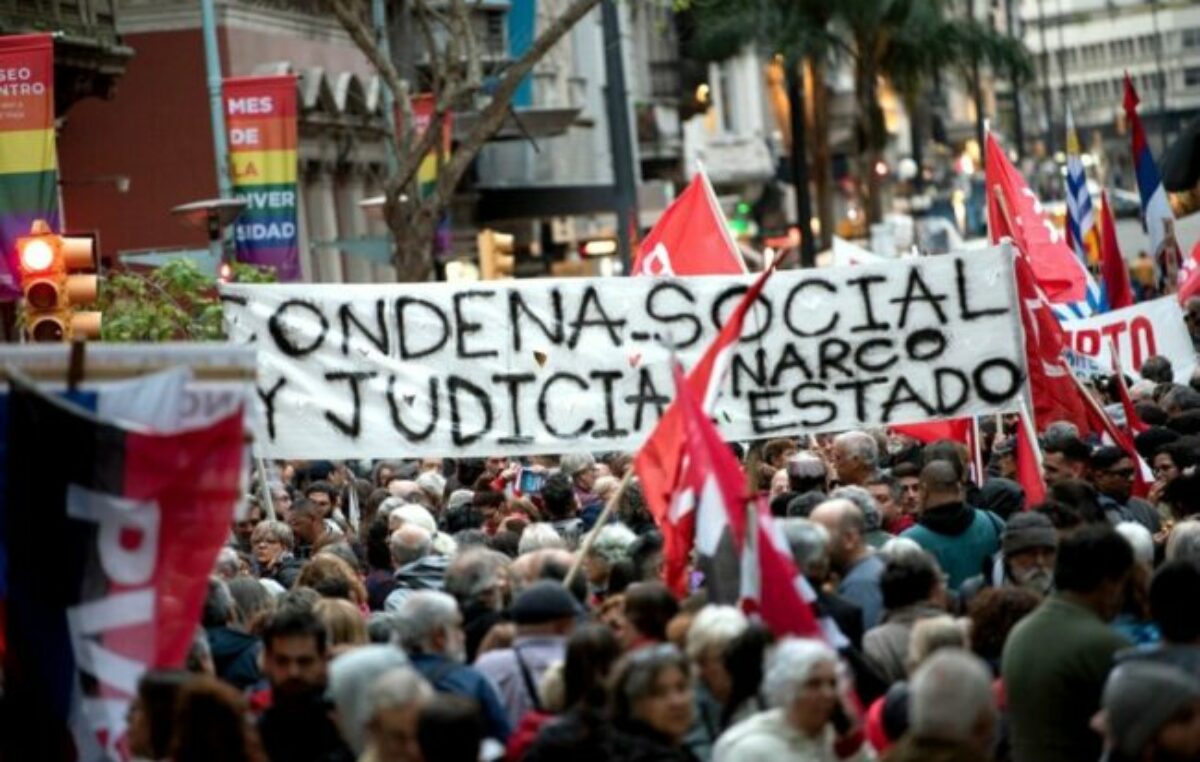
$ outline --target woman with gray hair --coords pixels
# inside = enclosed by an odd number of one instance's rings
[[[614,565],[629,558],[629,549],[637,539],[637,535],[621,523],[607,524],[598,532],[584,559],[584,566],[590,590],[598,601],[603,600],[607,593],[609,575]]]
[[[293,556],[294,535],[288,524],[278,520],[269,520],[258,523],[251,535],[251,549],[260,577],[274,580],[284,587],[290,589],[299,575],[303,562]]]
[[[383,645],[368,645],[346,652],[330,662],[328,694],[336,708],[338,725],[343,738],[355,754],[362,754],[366,745],[366,727],[373,717],[376,709],[368,700],[368,689],[379,676],[393,669],[402,668],[415,674],[408,666],[409,662],[404,653],[395,647]]]
[[[693,695],[687,657],[673,645],[662,644],[633,650],[616,666],[611,688],[611,714],[615,729],[608,758],[613,762],[640,762],[644,760],[655,760],[659,762],[692,762],[696,759],[683,743],[693,721]]]
[[[365,750],[359,762],[408,762],[422,759],[418,733],[418,723],[422,708],[431,702],[435,695],[433,689],[416,671],[409,667],[396,667],[388,670],[369,683],[361,704],[363,712],[360,716],[365,728],[363,739]]]
[[[734,726],[721,737],[714,750],[713,762],[831,762],[838,759],[847,762],[864,762],[873,758],[859,735],[857,750],[844,726],[846,714],[839,689],[838,662],[835,652],[822,642],[813,640],[787,639],[780,643],[769,657],[762,688],[772,709],[755,715]]]

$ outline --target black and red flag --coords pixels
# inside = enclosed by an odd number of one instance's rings
[[[0,517],[7,550],[7,611],[2,756],[9,759],[96,760],[128,758],[126,714],[140,676],[146,669],[180,667],[193,640],[216,554],[226,539],[240,490],[244,440],[241,411],[202,428],[167,435],[133,430],[99,419],[84,409],[42,393],[13,377],[8,406],[8,487]]]

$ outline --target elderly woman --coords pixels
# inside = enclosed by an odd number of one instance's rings
[[[723,719],[731,715],[728,709],[732,694],[733,679],[725,665],[724,654],[729,644],[746,630],[748,623],[745,615],[736,607],[725,605],[708,605],[698,612],[687,631],[686,652],[695,669],[696,720],[687,738],[688,747],[702,760],[710,760],[713,743],[727,727]]]
[[[270,520],[261,522],[254,528],[250,539],[253,556],[258,568],[260,577],[274,580],[285,588],[291,588],[300,573],[303,563],[292,555],[294,544],[294,536],[289,525],[281,521]]]
[[[648,760],[663,762],[695,762],[696,758],[683,742],[693,722],[693,694],[687,657],[671,644],[660,644],[631,651],[617,666],[612,685],[612,720],[615,727],[609,758],[613,762],[630,762]]]
[[[608,524],[598,532],[584,559],[584,565],[591,593],[599,601],[603,600],[607,593],[609,575],[614,564],[629,558],[629,550],[638,537],[629,528],[621,524]]]
[[[721,737],[714,749],[713,762],[807,762],[862,761],[871,759],[870,753],[860,740],[856,751],[842,748],[849,740],[849,733],[839,737],[833,720],[842,707],[838,681],[837,655],[829,647],[819,641],[790,639],[779,644],[769,659],[763,687],[772,709],[754,716],[734,726]],[[835,752],[835,743],[841,747]]]

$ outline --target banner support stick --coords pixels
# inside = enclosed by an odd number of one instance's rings
[[[265,459],[261,457],[256,457],[256,465],[259,476],[259,484],[264,506],[266,510],[267,518],[273,521],[277,520],[277,515],[274,507],[270,489],[267,482],[266,467]]]
[[[618,487],[598,517],[595,524],[585,537],[578,549],[572,564],[563,582],[563,586],[569,589],[575,577],[578,573],[587,554],[599,533],[625,494],[634,474],[634,470],[631,462]]]

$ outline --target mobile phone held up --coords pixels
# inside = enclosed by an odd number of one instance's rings
[[[546,477],[545,473],[522,468],[518,478],[518,489],[523,494],[540,494],[544,485]]]

